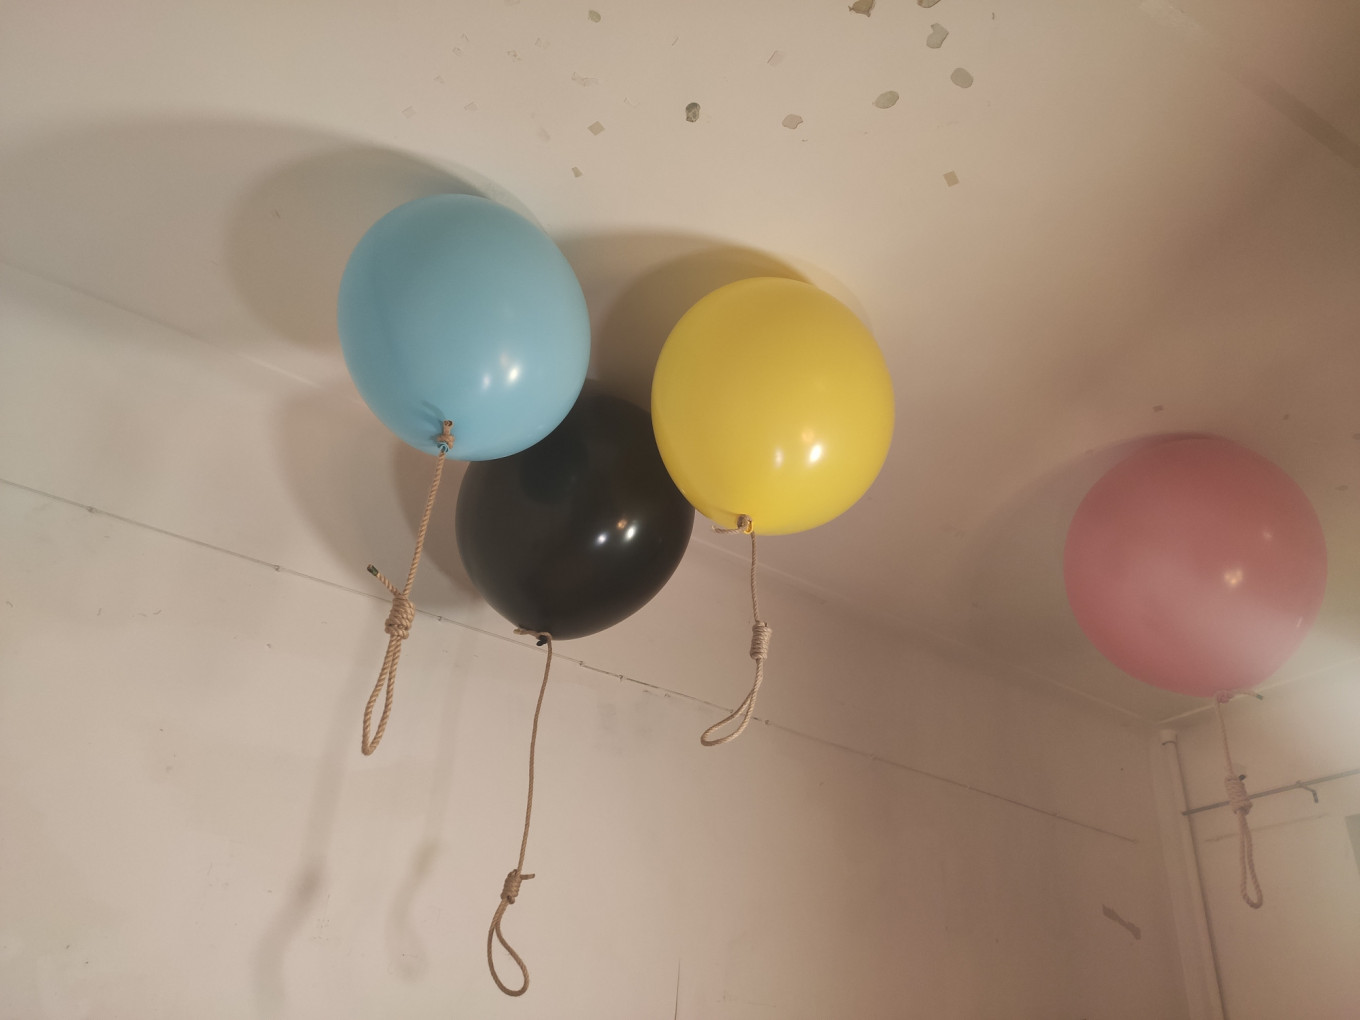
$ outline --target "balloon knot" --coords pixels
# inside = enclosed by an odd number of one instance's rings
[[[1216,692],[1215,697],[1216,702],[1220,704],[1227,704],[1235,696],[1235,692],[1226,690]]]
[[[453,443],[453,438],[451,432],[452,424],[452,420],[445,420],[441,422],[442,428],[440,435],[434,437],[434,441],[441,451],[447,455]]]
[[[385,623],[385,633],[404,641],[409,635],[415,616],[415,607],[405,594],[398,592],[393,595],[392,606]]]

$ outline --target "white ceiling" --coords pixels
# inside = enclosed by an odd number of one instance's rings
[[[876,331],[893,371],[899,403],[896,441],[880,481],[856,509],[821,530],[763,544],[767,565],[885,621],[1085,692],[1149,718],[1169,717],[1196,704],[1122,677],[1085,642],[1066,607],[1059,570],[1065,525],[1082,493],[1131,441],[1166,431],[1210,431],[1247,443],[1291,471],[1318,507],[1330,545],[1332,580],[1321,620],[1284,679],[1356,661],[1360,644],[1360,5],[1323,0],[1035,0],[1010,2],[880,0],[866,17],[841,0],[479,0],[83,0],[7,0],[0,16],[0,257],[352,398],[333,330],[333,299],[342,262],[368,223],[399,201],[452,187],[475,188],[530,212],[564,247],[584,285],[596,327],[595,375],[644,402],[654,354],[682,310],[712,287],[750,274],[799,274],[847,300]],[[939,49],[925,45],[935,23],[949,30]],[[956,67],[973,75],[971,88],[950,80]]]

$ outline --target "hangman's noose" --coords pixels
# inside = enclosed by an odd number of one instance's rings
[[[415,609],[409,597],[420,561],[431,515],[439,487],[445,460],[453,442],[452,421],[444,420],[440,435],[435,438],[439,450],[422,517],[418,529],[413,557],[404,586],[398,590],[374,565],[369,564],[368,571],[384,585],[392,596],[392,606],[383,628],[389,636],[386,653],[375,684],[364,711],[361,744],[363,755],[371,755],[382,739],[392,710],[397,669],[403,642],[409,635],[415,616]],[[376,731],[370,736],[373,711],[379,696],[385,690],[384,703]]]
[[[756,664],[754,681],[745,699],[726,717],[705,730],[700,739],[704,746],[718,746],[739,737],[749,725],[763,679],[765,662],[768,657],[772,630],[760,616],[757,587],[757,559],[756,536],[752,519],[746,515],[739,515],[735,529],[714,527],[714,531],[721,534],[749,534],[751,541],[750,588],[753,611],[752,639],[749,654]],[[713,737],[713,733],[739,716],[741,721],[733,731],[720,737]]]
[[[504,994],[514,997],[523,995],[529,987],[529,973],[526,965],[521,957],[505,938],[501,930],[501,925],[508,906],[516,902],[523,882],[536,877],[523,872],[531,821],[534,787],[537,736],[541,711],[552,664],[553,652],[552,637],[549,633],[516,628],[515,633],[536,637],[540,646],[547,645],[547,654],[543,676],[533,717],[529,755],[528,782],[524,828],[516,867],[508,873],[504,881],[499,903],[492,918],[487,937],[487,961],[493,981]],[[499,942],[521,971],[522,983],[518,989],[509,988],[501,979],[496,969],[493,956],[493,939]]]

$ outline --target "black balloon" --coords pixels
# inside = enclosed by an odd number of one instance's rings
[[[581,637],[614,625],[644,606],[664,585],[681,561],[689,539],[695,512],[671,481],[657,450],[649,415],[625,400],[599,394],[582,396],[558,428],[535,446],[504,459],[471,463],[462,481],[455,522],[458,549],[469,578],[491,606],[520,628],[551,633],[555,639]]]

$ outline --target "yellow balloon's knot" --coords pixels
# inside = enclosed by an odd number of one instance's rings
[[[712,527],[713,532],[720,534],[752,534],[754,529],[753,519],[747,515],[738,515],[735,527],[727,528],[715,524]]]

